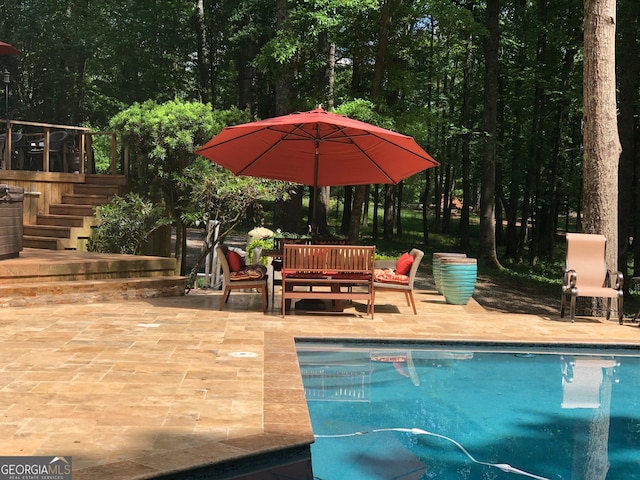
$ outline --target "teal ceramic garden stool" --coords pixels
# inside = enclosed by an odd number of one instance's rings
[[[473,258],[459,257],[444,257],[440,259],[441,280],[443,293],[448,304],[463,305],[467,304],[474,291],[477,277],[477,259]]]
[[[434,281],[437,290],[439,294],[443,294],[442,288],[441,275],[441,259],[445,257],[466,257],[466,254],[462,253],[438,252],[434,252],[432,259],[432,266]]]

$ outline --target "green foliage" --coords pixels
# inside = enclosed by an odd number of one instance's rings
[[[237,176],[228,170],[218,166],[200,156],[188,167],[175,177],[177,189],[179,193],[179,211],[184,212],[182,219],[186,224],[196,226],[208,220],[218,220],[222,226],[220,235],[224,236],[244,219],[247,210],[252,206],[256,216],[260,216],[261,208],[261,200],[287,199],[292,189],[292,185],[286,182],[275,181],[264,179]]]
[[[250,241],[247,246],[247,263],[251,264],[255,263],[254,253],[255,253],[254,249],[259,248],[263,250],[268,250],[274,248],[274,237],[268,238],[256,238]],[[262,265],[267,266],[269,258],[261,255],[259,260]]]
[[[206,213],[196,208],[206,203],[206,199],[189,199],[192,186],[183,181],[185,170],[190,168],[199,157],[193,152],[197,147],[205,143],[225,126],[248,121],[248,114],[234,108],[224,111],[212,110],[210,105],[197,102],[186,102],[179,100],[173,100],[162,104],[150,101],[134,105],[115,116],[111,121],[111,127],[122,134],[123,138],[131,147],[131,181],[134,191],[145,192],[153,201],[166,206],[166,216],[175,219],[180,219],[199,215],[202,220]],[[209,162],[200,161],[196,164],[202,166]]]
[[[124,197],[117,196],[109,203],[96,208],[96,215],[98,222],[91,235],[88,246],[89,251],[108,253],[138,254],[145,241],[154,230],[168,223],[161,210],[151,202],[136,194],[129,194]]]
[[[371,101],[364,99],[353,99],[342,104],[334,110],[334,113],[341,114],[360,121],[368,123],[391,130],[394,130],[394,123],[391,117],[380,114],[377,110],[375,105]]]
[[[109,135],[93,135],[92,144],[95,167],[95,173],[100,174],[109,174],[111,167],[111,139]]]

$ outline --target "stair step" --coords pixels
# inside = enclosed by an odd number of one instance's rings
[[[176,276],[165,276],[163,277],[145,277],[135,278],[48,282],[38,282],[0,285],[0,307],[78,303],[90,303],[142,298],[177,296],[184,296],[186,287],[186,277]]]
[[[127,181],[127,177],[123,175],[102,175],[87,174],[85,177],[85,184],[111,185],[126,186],[128,182]]]
[[[115,195],[120,193],[120,187],[117,185],[109,185],[87,184],[75,184],[73,188],[75,194],[82,195],[105,195],[111,197]]]
[[[63,193],[59,204],[49,204],[47,213],[38,214],[35,225],[24,225],[24,243],[26,247],[53,250],[86,250],[88,239],[91,233],[91,227],[96,225],[95,208],[110,202],[115,195],[124,193],[127,189],[127,177],[123,175],[85,175],[85,183],[73,183],[73,193]]]
[[[36,248],[54,250],[64,250],[69,247],[68,242],[66,243],[60,238],[49,237],[39,236],[23,235],[23,248]]]
[[[23,227],[23,235],[34,237],[46,237],[63,238],[67,239],[71,238],[71,231],[72,227],[63,226],[57,225],[33,225],[25,224]]]
[[[95,216],[95,206],[91,205],[82,205],[60,204],[51,204],[49,207],[49,213],[57,215],[89,216]]]
[[[176,262],[174,258],[165,257],[93,253],[69,250],[45,250],[25,247],[16,259],[0,261],[0,285],[16,285],[20,283],[30,283],[68,282],[75,281],[138,278],[170,277],[175,275]]]
[[[62,194],[62,203],[68,205],[88,205],[99,206],[105,204],[109,202],[112,196],[108,195],[92,194],[84,194],[75,193],[71,194]]]
[[[38,225],[45,225],[62,226],[73,227],[88,228],[96,223],[95,218],[76,215],[65,215],[43,214],[39,214],[36,221]]]

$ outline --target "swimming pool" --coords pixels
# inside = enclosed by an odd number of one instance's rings
[[[314,478],[323,480],[400,479],[516,479],[531,478],[561,480],[640,479],[640,358],[637,351],[618,348],[589,349],[570,345],[559,347],[493,345],[381,344],[298,342],[297,349],[315,440],[311,450]]]

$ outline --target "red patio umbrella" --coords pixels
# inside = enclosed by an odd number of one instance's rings
[[[0,41],[0,55],[7,55],[20,54],[21,52],[10,44],[3,42]]]
[[[311,111],[295,113],[240,125],[227,127],[195,152],[240,175],[281,180],[309,185],[313,187],[368,184],[394,184],[411,175],[437,165],[436,161],[416,143],[412,137],[408,136],[317,108]]]
[[[295,113],[240,125],[227,127],[195,152],[230,170],[237,175],[249,176],[294,182],[314,187],[371,184],[395,184],[409,176],[439,164],[425,151],[411,137],[343,116],[327,112],[320,107],[312,111]],[[311,219],[315,224],[315,202]]]

